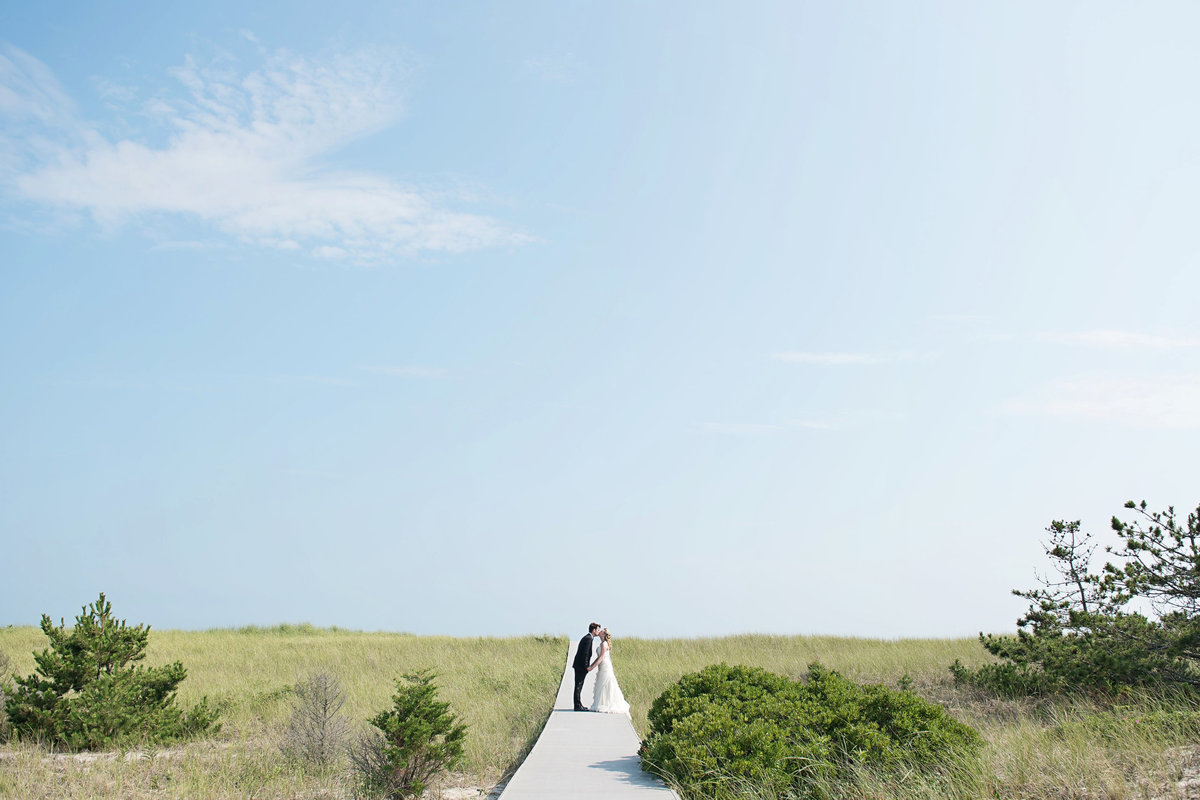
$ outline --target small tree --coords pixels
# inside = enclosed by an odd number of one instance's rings
[[[102,749],[141,740],[149,742],[167,741],[214,727],[216,714],[204,700],[187,714],[175,704],[177,687],[187,675],[180,661],[160,667],[133,666],[144,659],[150,629],[147,625],[128,626],[125,621],[113,618],[111,605],[101,592],[96,602],[84,608],[71,629],[53,625],[48,615],[42,617],[41,628],[50,640],[50,648],[34,655],[37,671],[26,677],[14,677],[14,686],[4,686],[10,723],[17,732],[74,749]]]
[[[346,721],[340,714],[346,698],[337,678],[329,672],[312,673],[305,681],[297,684],[295,688],[295,702],[281,748],[287,756],[321,766],[331,764],[343,748],[348,728]]]
[[[1057,575],[1040,578],[1041,588],[1013,593],[1032,601],[1027,614],[1019,620],[1017,636],[980,636],[983,646],[1002,661],[971,672],[957,664],[952,669],[957,679],[1010,693],[1034,693],[1082,689],[1112,690],[1135,685],[1170,685],[1200,688],[1200,507],[1180,525],[1172,507],[1164,513],[1148,513],[1146,503],[1129,502],[1124,507],[1135,510],[1141,518],[1127,524],[1114,516],[1111,525],[1123,543],[1105,548],[1119,563],[1106,562],[1098,574],[1091,571],[1091,559],[1096,548],[1090,535],[1079,533],[1080,522],[1054,521],[1047,530],[1051,534],[1045,550]]]
[[[1113,594],[1119,599],[1141,597],[1148,601],[1162,620],[1170,622],[1172,627],[1182,624],[1193,629],[1200,621],[1200,506],[1186,517],[1186,526],[1177,521],[1175,507],[1168,507],[1166,512],[1148,512],[1145,500],[1139,504],[1129,501],[1124,507],[1136,511],[1140,518],[1126,524],[1114,515],[1110,525],[1123,541],[1122,549],[1107,548],[1108,552],[1118,552],[1126,562],[1122,567],[1105,564],[1105,578],[1114,589]],[[1200,644],[1196,632],[1192,632],[1181,640],[1181,654],[1194,660],[1200,658]]]
[[[393,707],[369,720],[380,733],[363,738],[350,752],[351,760],[365,790],[398,800],[420,796],[434,777],[458,764],[463,753],[466,728],[449,709],[449,704],[438,700],[432,674],[424,670],[396,681],[397,691],[393,698]]]

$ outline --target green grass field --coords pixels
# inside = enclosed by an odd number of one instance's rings
[[[446,785],[488,790],[518,763],[535,739],[549,712],[567,655],[568,640],[562,637],[456,638],[323,630],[303,625],[201,632],[153,631],[147,663],[183,662],[190,672],[180,691],[180,702],[189,706],[205,694],[222,708],[222,731],[213,738],[147,753],[91,755],[52,754],[30,742],[0,746],[0,798],[350,798],[354,787],[344,764],[320,771],[292,763],[281,755],[278,743],[290,709],[290,687],[314,670],[328,670],[338,676],[348,697],[344,712],[358,724],[389,705],[395,677],[424,667],[437,672],[440,694],[470,726],[465,766]],[[665,640],[615,639],[614,666],[632,707],[635,727],[645,736],[647,708],[661,690],[684,673],[721,661],[759,666],[798,678],[816,660],[856,680],[895,684],[904,674],[912,677],[914,691],[948,706],[957,717],[979,729],[987,742],[980,762],[960,765],[941,783],[865,775],[850,797],[1066,798],[1185,797],[1176,786],[1200,755],[1189,743],[1188,734],[1139,723],[1150,708],[1195,712],[1186,701],[1128,700],[1118,709],[1080,700],[1048,704],[996,700],[952,685],[946,666],[958,658],[970,667],[988,659],[976,640],[876,640],[748,635],[714,639]],[[34,667],[32,652],[46,647],[40,629],[23,627],[0,629],[0,651],[10,656],[13,673],[28,674]]]

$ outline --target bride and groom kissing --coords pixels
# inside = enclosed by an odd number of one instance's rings
[[[572,665],[575,675],[574,698],[574,710],[623,714],[628,715],[630,707],[623,695],[612,668],[612,638],[607,628],[593,622],[589,626],[589,633],[580,640]],[[586,677],[594,669],[597,673],[593,691],[593,700],[590,708],[582,705],[581,694]]]

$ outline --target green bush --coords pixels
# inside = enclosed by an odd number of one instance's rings
[[[396,681],[397,691],[393,698],[393,707],[368,720],[379,731],[361,739],[350,751],[351,761],[365,794],[401,800],[422,795],[431,780],[440,773],[459,764],[463,755],[466,728],[449,709],[449,704],[438,700],[432,673],[421,671]]]
[[[974,753],[980,741],[976,732],[950,717],[942,708],[911,693],[876,685],[859,685],[817,664],[810,664],[807,681],[794,681],[758,668],[721,664],[682,677],[655,700],[649,712],[650,734],[640,750],[643,766],[681,788],[686,795],[718,798],[737,794],[725,787],[752,784],[769,796],[795,792],[810,795],[845,778],[858,766],[935,771],[957,755]]]
[[[159,743],[215,729],[216,712],[208,706],[206,699],[187,713],[175,704],[175,690],[187,675],[180,661],[160,667],[131,666],[144,659],[150,627],[142,625],[131,627],[113,617],[111,607],[101,592],[98,601],[84,608],[73,629],[53,625],[47,614],[42,617],[41,628],[50,640],[50,648],[34,655],[38,671],[26,677],[15,676],[13,683],[0,688],[7,697],[6,709],[10,724],[17,734],[73,749],[106,749],[140,742]]]

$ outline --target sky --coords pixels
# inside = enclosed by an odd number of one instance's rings
[[[164,630],[295,623],[456,636],[579,633],[594,619],[620,636],[683,637],[747,632],[939,638],[1013,629],[1026,604],[1009,591],[1034,585],[1049,522],[1078,519],[1104,542],[1127,499],[1190,511],[1200,500],[1195,456],[1200,428],[1199,54],[1195,3],[804,3],[214,3],[5,3],[0,12],[0,624],[36,625],[42,613],[69,619],[104,591],[120,616]]]

